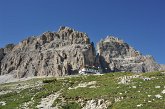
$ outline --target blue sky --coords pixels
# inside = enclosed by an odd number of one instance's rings
[[[17,43],[29,36],[35,35],[39,35],[46,31],[57,31],[60,26],[68,26],[87,33],[92,41],[97,42],[102,38],[104,38],[108,35],[113,35],[118,37],[124,40],[135,48],[143,53],[144,55],[149,54],[153,55],[157,61],[157,62],[165,64],[165,4],[165,0],[0,0],[0,47],[4,47],[7,43]]]

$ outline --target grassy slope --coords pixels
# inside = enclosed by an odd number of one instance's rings
[[[152,78],[153,77],[155,78],[153,79],[148,81],[144,81],[144,80],[139,78],[131,79],[131,80],[130,84],[118,84],[119,80],[118,78],[127,75],[134,75],[131,73],[111,73],[103,75],[91,75],[75,77],[60,79],[56,80],[55,78],[49,78],[50,82],[48,81],[41,86],[34,87],[21,90],[18,92],[13,92],[3,95],[0,96],[0,101],[6,101],[6,105],[4,106],[0,106],[0,109],[14,109],[19,106],[25,102],[31,101],[31,98],[33,98],[33,103],[29,104],[29,107],[33,109],[37,106],[41,100],[41,98],[43,98],[47,96],[60,90],[61,90],[61,96],[56,100],[54,102],[53,107],[57,104],[61,104],[62,106],[60,107],[67,109],[77,109],[81,107],[77,100],[81,98],[82,100],[87,101],[93,99],[97,100],[102,98],[111,102],[111,105],[109,105],[109,109],[138,109],[137,105],[143,104],[142,105],[141,109],[165,109],[165,94],[160,93],[165,89],[165,75],[160,73],[161,72],[154,72],[152,73],[146,73],[142,74],[143,76]],[[78,85],[80,83],[89,82],[91,81],[96,81],[96,88],[90,88],[90,86],[88,86],[84,88],[80,88],[68,90],[69,87],[74,87]],[[8,84],[4,84],[0,86],[0,90],[5,89],[7,90],[10,85]],[[115,102],[115,98],[119,98],[120,97],[124,98],[121,101]],[[158,94],[162,95],[162,99],[157,98],[154,96]],[[155,88],[155,86],[160,86],[160,88]],[[64,104],[61,98],[63,98],[65,102]],[[32,83],[40,80],[35,80]],[[133,86],[137,86],[134,89]],[[148,95],[152,95],[149,98]],[[14,83],[12,84],[16,84],[18,83]]]

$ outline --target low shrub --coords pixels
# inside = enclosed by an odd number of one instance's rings
[[[57,81],[57,79],[47,79],[42,81],[44,82],[42,83],[52,83]]]

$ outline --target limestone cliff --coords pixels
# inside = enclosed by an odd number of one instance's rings
[[[112,36],[108,36],[108,37],[103,40],[102,40],[97,44],[97,48],[98,52],[100,55],[100,62],[105,72],[116,72],[120,71],[127,72],[149,72],[156,71],[160,70],[160,65],[157,63],[156,62],[153,57],[149,55],[145,56],[143,56],[140,52],[136,50],[132,47],[130,46],[122,40],[121,40],[118,38]]]
[[[75,30],[68,27],[62,27],[57,31],[59,32],[46,32],[41,35],[42,36],[36,37],[34,36],[22,41],[17,45],[15,45],[15,46],[11,44],[4,48],[5,49],[0,49],[1,69],[0,68],[1,75],[11,73],[15,74],[15,76],[21,78],[21,77],[34,76],[50,75],[61,76],[66,75],[73,74],[78,72],[79,68],[85,65],[93,65],[94,63],[95,53],[93,45],[91,44],[89,39],[86,33],[75,31]]]

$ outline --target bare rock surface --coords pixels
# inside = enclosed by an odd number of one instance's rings
[[[104,100],[104,99],[92,100],[94,99],[87,101],[86,105],[81,109],[107,109],[109,104],[111,103],[107,101]]]
[[[163,71],[165,71],[165,65],[161,65],[163,64],[159,65],[161,66],[160,70]]]
[[[120,71],[127,72],[136,72],[134,73],[146,72],[159,71],[161,68],[161,66],[155,61],[153,57],[149,55],[143,56],[140,52],[136,50],[132,47],[126,43],[122,40],[118,38],[112,36],[108,36],[105,39],[100,41],[97,45],[97,49],[100,56],[100,61],[101,65],[105,72],[116,72]]]
[[[1,75],[8,74],[14,74],[15,77],[19,78],[26,77],[41,76],[46,75],[61,76],[73,74],[77,73],[80,68],[86,64],[89,65],[93,65],[94,63],[95,53],[94,46],[91,44],[89,39],[86,33],[75,31],[75,30],[68,27],[62,27],[57,31],[59,32],[46,32],[39,36],[38,37],[32,36],[16,45],[11,44],[6,46],[4,49],[0,49],[0,57],[1,61],[0,66],[0,73]]]
[[[0,78],[0,84],[4,83],[13,82],[16,80],[18,80],[12,76],[14,75],[8,74],[4,75],[1,75]]]
[[[55,100],[59,97],[60,93],[61,92],[57,92],[54,94],[52,94],[46,97],[47,98],[42,98],[42,99],[39,105],[37,105],[37,108],[40,109],[59,109],[56,107],[52,107],[52,105],[54,101]]]
[[[94,47],[94,43],[89,41],[90,40],[86,33],[80,32],[68,27],[60,27],[57,32],[46,32],[41,35],[28,37],[28,38],[15,45],[13,44],[7,44],[4,48],[0,48],[0,75],[13,75],[8,77],[4,77],[0,82],[1,83],[7,79],[28,77],[41,76],[63,76],[68,75],[77,74],[80,69],[87,65],[92,66],[101,67],[103,70],[103,72],[116,72],[120,71],[125,72],[137,72],[135,73],[144,72],[150,72],[154,71],[165,70],[165,65],[159,65],[151,55],[144,56],[138,51],[133,48],[123,41],[118,38],[114,37],[108,37],[100,41],[97,45],[97,50],[99,54],[96,55],[96,51]]]
[[[87,82],[78,84],[78,86],[72,88],[70,87],[68,88],[69,90],[74,89],[81,88],[79,87],[83,88],[89,86],[94,86],[96,83],[96,81],[90,81],[92,82]]]
[[[2,101],[0,101],[0,105],[5,106],[6,104],[6,102]]]

